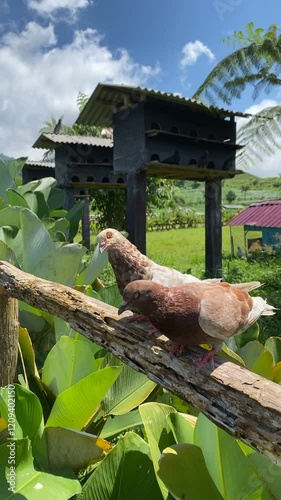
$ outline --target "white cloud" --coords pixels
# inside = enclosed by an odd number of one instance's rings
[[[204,44],[201,41],[197,40],[194,42],[190,42],[185,45],[182,49],[181,54],[182,52],[182,57],[180,61],[180,65],[183,70],[186,66],[193,65],[197,62],[198,58],[202,55],[206,55],[210,61],[214,61],[215,57],[212,51]]]
[[[274,155],[264,159],[262,162],[258,161],[256,162],[255,166],[251,168],[250,173],[251,173],[260,177],[273,177],[278,176],[281,171],[281,150],[275,153]],[[266,108],[276,106],[281,104],[281,103],[275,100],[271,99],[263,99],[260,103],[252,105],[245,109],[245,113],[255,114],[261,111]],[[238,128],[248,122],[250,119],[237,118],[237,128]]]
[[[69,13],[73,18],[80,9],[85,8],[89,6],[91,2],[90,0],[27,0],[27,6],[31,9],[36,11],[39,15],[44,16],[52,16],[52,14],[62,9],[69,11]]]
[[[134,85],[145,84],[149,78],[157,75],[161,71],[158,64],[153,67],[139,64],[133,60],[125,49],[121,49],[114,53],[109,50],[104,44],[102,36],[95,29],[90,29],[75,32],[71,43],[58,48],[53,24],[43,27],[34,22],[30,22],[21,33],[9,33],[0,38],[0,74],[6,76],[0,79],[0,110],[1,114],[0,129],[0,152],[16,157],[25,155],[29,155],[37,159],[43,154],[40,150],[31,150],[32,145],[38,137],[40,129],[46,120],[50,119],[53,114],[56,118],[64,114],[64,122],[70,124],[74,122],[78,114],[76,102],[77,95],[80,90],[90,96],[98,82],[113,82]]]

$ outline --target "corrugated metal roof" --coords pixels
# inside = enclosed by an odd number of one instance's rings
[[[54,168],[55,168],[55,163],[53,162],[31,160],[27,160],[24,165],[24,166],[31,167]]]
[[[62,134],[46,133],[42,133],[36,141],[33,146],[34,148],[49,149],[55,149],[58,145],[65,144],[78,144],[96,146],[101,147],[113,148],[113,143],[111,139],[90,136],[74,135]]]
[[[174,94],[146,88],[121,85],[99,83],[85,106],[76,120],[77,124],[94,125],[108,127],[112,127],[112,117],[114,112],[120,107],[130,102],[140,102],[146,99],[168,101],[176,104],[185,106],[195,110],[207,112],[213,115],[218,115],[223,118],[232,116],[249,117],[251,115],[205,104],[199,101]]]
[[[270,227],[281,228],[281,198],[276,200],[270,200],[252,204],[242,212],[229,221],[226,225],[233,226],[245,226]]]

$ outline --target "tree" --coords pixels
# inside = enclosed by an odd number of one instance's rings
[[[245,185],[244,184],[241,188],[241,192],[244,192],[244,200],[246,200],[246,195],[247,191],[251,188],[249,186]]]
[[[269,94],[272,89],[281,85],[281,80],[278,76],[281,69],[281,38],[279,26],[273,25],[266,31],[262,28],[254,29],[254,23],[250,22],[246,27],[246,32],[234,32],[234,36],[227,39],[227,43],[233,43],[234,48],[240,43],[240,47],[222,60],[213,70],[194,94],[195,99],[202,98],[215,105],[217,98],[229,105],[233,98],[240,98],[243,91],[249,86],[253,87],[253,99],[256,99],[262,90]],[[264,109],[255,115],[243,126],[239,129],[236,142],[247,145],[237,155],[237,166],[254,164],[255,160],[262,160],[264,156],[273,155],[281,145],[279,138],[281,134],[281,106],[275,106]]]
[[[235,202],[236,196],[236,195],[234,191],[233,190],[229,190],[226,195],[226,197],[227,201],[231,204],[234,200]]]

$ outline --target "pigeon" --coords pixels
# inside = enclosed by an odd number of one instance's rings
[[[176,149],[173,154],[174,155],[172,155],[161,161],[161,163],[168,164],[170,164],[179,165],[180,159],[180,155],[178,151]]]
[[[56,124],[53,131],[54,134],[59,134],[61,132],[62,128],[62,118],[60,118]]]
[[[207,284],[203,282],[184,284],[169,288],[162,285],[145,280],[137,280],[127,285],[123,293],[123,301],[118,311],[118,315],[128,309],[136,309],[148,319],[156,329],[174,342],[179,346],[196,346],[202,344],[210,344],[213,349],[198,358],[199,365],[197,369],[201,369],[209,360],[213,362],[214,356],[221,348],[224,340],[237,334],[241,333],[258,320],[261,315],[268,316],[275,314],[276,308],[270,305],[262,297],[252,297],[245,291],[226,282],[213,284]]]
[[[124,289],[128,283],[137,280],[148,280],[169,287],[171,287],[185,283],[198,282],[202,281],[191,274],[184,274],[174,269],[164,266],[159,265],[144,255],[118,231],[112,228],[108,228],[100,232],[97,237],[100,252],[108,251],[109,261],[113,269],[119,290],[122,296]],[[254,281],[248,283],[234,284],[238,287],[250,291],[262,285],[259,281]],[[204,283],[209,283],[220,282],[222,279],[211,279],[203,280]]]

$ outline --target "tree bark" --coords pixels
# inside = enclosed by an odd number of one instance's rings
[[[73,328],[110,351],[120,359],[137,370],[145,373],[149,378],[188,402],[200,410],[215,423],[235,437],[240,439],[281,466],[281,386],[269,381],[243,367],[216,357],[215,370],[205,367],[198,374],[189,353],[178,357],[170,355],[167,349],[167,340],[165,336],[148,334],[148,326],[128,322],[129,312],[118,318],[116,308],[86,296],[71,288],[35,277],[20,270],[5,262],[0,262],[0,285],[8,294],[38,308],[51,313],[67,321]],[[190,349],[190,354],[199,354],[199,349]]]
[[[14,382],[15,378],[18,352],[18,330],[19,326],[18,319],[18,302],[10,296],[2,289],[0,289],[0,386],[2,387]]]

